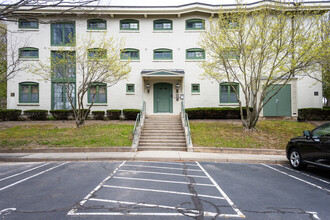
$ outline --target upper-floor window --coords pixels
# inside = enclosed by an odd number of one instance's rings
[[[239,28],[239,22],[237,20],[229,18],[225,18],[223,21],[224,28],[229,29],[235,29]]]
[[[107,29],[107,25],[106,20],[100,19],[91,19],[87,21],[87,29],[90,30],[105,30]]]
[[[105,49],[97,48],[91,48],[93,49],[88,49],[88,58],[92,58],[105,59],[107,56],[107,51]]]
[[[38,29],[38,22],[39,21],[35,20],[19,19],[18,21],[19,25],[18,23],[20,29]]]
[[[236,90],[239,95],[239,87],[238,83],[221,83],[220,86],[220,103],[238,103],[235,90]]]
[[[53,79],[57,78],[62,80],[69,79],[74,79],[75,77],[76,67],[75,52],[71,51],[52,51],[51,54],[51,65],[53,73],[52,74]]]
[[[121,20],[120,23],[120,30],[139,30],[139,22],[138,20],[128,19],[124,19],[126,20]]]
[[[172,60],[173,56],[172,55],[172,50],[168,49],[158,49],[154,50],[154,60]]]
[[[224,53],[226,59],[231,60],[239,60],[240,58],[239,50],[238,52],[237,50],[230,48],[228,48]]]
[[[128,59],[134,60],[138,60],[140,59],[139,50],[137,49],[133,49],[127,48],[123,50],[122,49],[121,55],[121,59],[127,60]]]
[[[39,103],[39,84],[34,82],[21,82],[23,83],[19,83],[19,102],[22,103]]]
[[[19,51],[19,58],[34,59],[40,58],[39,57],[39,50],[37,48],[33,48],[28,47],[24,48],[20,48]]]
[[[190,20],[186,20],[186,30],[204,30],[205,28],[205,21],[202,19],[188,19]]]
[[[75,23],[73,22],[62,22],[60,23],[52,23],[51,26],[51,45],[54,46],[63,46],[67,45],[72,44],[75,42]]]
[[[154,30],[171,30],[173,29],[172,24],[173,26],[173,22],[170,20],[161,19],[159,20],[155,20],[154,23]]]
[[[106,84],[102,83],[92,83],[94,84],[90,85],[88,92],[88,103],[107,103],[107,88]]]
[[[203,49],[197,48],[193,48],[191,49],[187,49],[186,52],[186,59],[205,59],[205,51]]]

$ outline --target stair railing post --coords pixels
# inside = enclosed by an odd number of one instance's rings
[[[186,140],[187,150],[189,152],[193,152],[193,146],[191,138],[191,133],[190,126],[189,122],[188,115],[185,111],[185,109],[183,101],[181,103],[181,120],[184,128]]]
[[[140,111],[140,113],[138,113],[136,119],[133,131],[133,134],[132,149],[133,152],[136,152],[138,147],[138,144],[140,137],[146,114],[146,104],[144,100],[142,107]]]

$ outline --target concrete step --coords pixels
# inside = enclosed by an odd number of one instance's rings
[[[167,148],[161,147],[153,147],[139,146],[138,149],[140,151],[185,151],[187,150],[186,147],[165,147]]]
[[[140,144],[142,145],[142,143],[157,143],[162,144],[160,143],[164,144],[162,143],[169,144],[184,143],[186,143],[185,139],[170,140],[166,140],[152,139],[154,140],[150,139],[143,139],[141,140],[140,138],[139,143]]]
[[[157,140],[172,140],[181,139],[185,139],[185,137],[182,133],[182,135],[170,136],[153,135],[142,135],[140,136],[140,140],[144,139]]]
[[[144,146],[149,147],[147,146],[162,147],[186,147],[186,143],[142,143],[138,145],[140,146]]]

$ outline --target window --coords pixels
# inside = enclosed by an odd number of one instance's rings
[[[191,49],[187,49],[186,52],[186,59],[205,59],[205,51],[202,49],[197,48],[193,48]]]
[[[220,85],[220,103],[238,103],[238,102],[235,91],[232,87],[234,87],[237,91],[239,95],[239,87],[238,83],[232,83],[232,85],[229,84],[231,83],[223,83],[221,84]]]
[[[38,83],[30,82],[24,82],[19,84],[19,102],[22,103],[39,103],[39,85]]]
[[[127,19],[125,20],[121,20],[120,23],[120,30],[139,30],[139,21],[137,20]]]
[[[107,88],[106,84],[100,83],[94,83],[89,87],[88,94],[88,103],[107,103]]]
[[[52,85],[52,110],[68,109],[72,109],[72,107],[70,101],[70,99],[73,103],[73,105],[76,105],[76,101],[75,97],[76,91],[75,92],[76,87],[75,83],[57,82],[53,82]]]
[[[104,49],[96,48],[92,48],[94,49],[88,49],[88,58],[92,58],[105,59],[107,56],[107,51]]]
[[[87,21],[87,29],[90,30],[105,30],[107,29],[107,25],[106,20],[100,19],[91,19]]]
[[[224,27],[222,28],[231,29],[237,29],[239,26],[239,22],[232,19],[228,19],[230,18],[224,20]]]
[[[132,49],[126,48],[128,49],[124,49],[121,53],[121,59],[126,60],[130,59],[133,60],[138,60],[140,59],[139,50],[137,49]]]
[[[186,20],[186,30],[204,30],[205,28],[204,23],[206,22],[202,19],[189,19],[191,20]]]
[[[154,60],[172,60],[172,50],[168,49],[158,49],[154,50]]]
[[[76,67],[75,56],[75,52],[69,51],[52,51],[51,54],[51,65],[53,73],[52,74],[53,80],[56,79],[65,80],[69,78],[69,79],[74,80],[75,78]]]
[[[39,57],[39,50],[36,48],[20,48],[19,51],[19,58],[34,59],[40,58]]]
[[[22,29],[38,29],[38,22],[37,20],[33,20],[19,19],[19,28]]]
[[[239,60],[240,58],[239,51],[238,51],[234,49],[227,49],[224,51],[225,57],[226,59],[233,60]]]
[[[170,20],[155,20],[154,23],[154,30],[172,30],[172,21]]]
[[[126,92],[129,93],[134,93],[135,91],[135,85],[133,84],[126,84]]]
[[[200,84],[191,84],[191,92],[194,93],[200,93]]]
[[[55,23],[51,24],[51,45],[54,46],[62,46],[67,45],[71,43],[71,44],[75,42],[75,23],[73,22],[67,22],[63,23]]]

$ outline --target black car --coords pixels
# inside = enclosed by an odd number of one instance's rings
[[[326,123],[318,127],[311,132],[307,130],[303,132],[303,136],[292,138],[289,142],[286,147],[286,155],[289,161],[291,166],[295,169],[304,169],[308,165],[313,165],[322,167],[330,169],[330,123]]]

